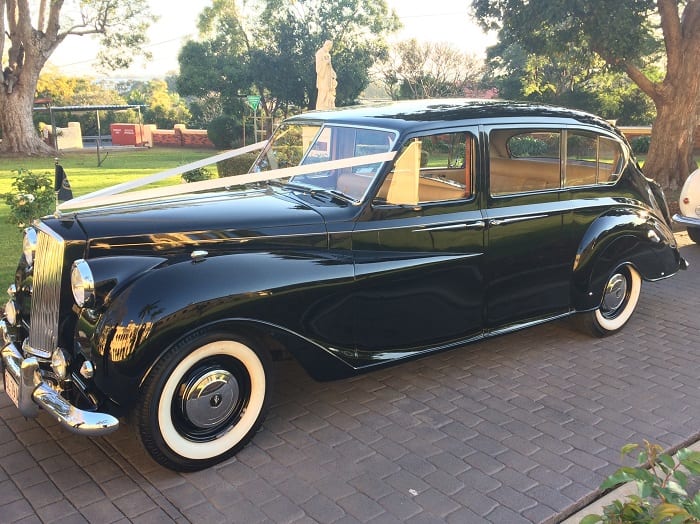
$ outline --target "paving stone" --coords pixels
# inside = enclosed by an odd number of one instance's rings
[[[302,504],[302,507],[307,514],[313,519],[318,522],[326,522],[330,523],[335,522],[345,515],[345,510],[339,506],[336,502],[324,495],[320,494],[313,497],[308,501]]]
[[[234,458],[202,472],[187,475],[167,471],[150,459],[126,427],[105,438],[85,439],[69,434],[47,415],[25,421],[0,393],[0,522],[37,522],[44,518],[67,522],[246,522],[426,522],[526,522],[549,523],[595,492],[603,479],[620,465],[619,449],[623,444],[649,439],[671,448],[694,436],[700,423],[700,340],[696,313],[700,308],[700,276],[691,270],[660,283],[644,283],[641,302],[628,327],[617,335],[595,340],[572,328],[570,322],[556,322],[342,381],[317,384],[293,361],[276,364],[280,384],[268,419],[256,438]],[[694,245],[681,248],[692,264],[700,264],[700,250]]]
[[[18,521],[35,515],[35,511],[26,499],[17,499],[5,504],[0,504],[0,515],[9,523]]]
[[[300,519],[305,515],[301,508],[287,497],[281,496],[265,504],[260,508],[271,521],[279,523],[286,522],[293,522]]]
[[[337,504],[344,509],[346,513],[363,522],[368,522],[375,519],[385,512],[384,508],[378,503],[361,493],[355,493],[337,501]]]

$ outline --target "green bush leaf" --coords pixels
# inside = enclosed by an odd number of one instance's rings
[[[684,472],[680,470],[676,470],[673,475],[673,476],[681,487],[683,487],[683,489],[686,489],[688,480],[687,476]]]
[[[700,452],[694,451],[684,448],[678,452],[677,456],[680,464],[693,474],[700,475]]]
[[[665,466],[670,470],[674,470],[673,469],[676,465],[676,464],[673,458],[667,454],[662,454],[658,456],[658,458],[659,462]]]

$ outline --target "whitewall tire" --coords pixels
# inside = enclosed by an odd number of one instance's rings
[[[203,334],[190,338],[168,351],[158,362],[144,384],[137,416],[140,435],[145,447],[156,461],[172,469],[183,471],[194,471],[208,467],[233,455],[250,440],[264,419],[271,394],[270,363],[269,354],[242,341],[209,334]]]
[[[617,332],[622,329],[629,320],[637,306],[641,291],[641,277],[636,269],[631,266],[627,265],[619,268],[610,275],[604,287],[601,303],[596,310],[583,314],[584,325],[588,331],[597,336],[606,336]]]

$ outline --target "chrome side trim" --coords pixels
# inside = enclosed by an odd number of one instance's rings
[[[542,218],[550,216],[545,214],[541,214],[539,215],[535,215],[515,217],[511,218],[499,219],[493,219],[489,220],[489,225],[494,226],[520,222]]]
[[[412,232],[427,232],[440,231],[457,230],[476,229],[480,229],[485,227],[485,222],[480,220],[472,223],[464,223],[452,224],[441,226],[435,226],[431,227],[419,228],[412,230]]]

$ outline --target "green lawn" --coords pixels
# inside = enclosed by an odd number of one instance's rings
[[[59,160],[68,176],[74,195],[79,196],[90,192],[185,164],[216,154],[212,149],[153,148],[148,150],[110,151],[100,167],[97,166],[97,157],[95,151],[64,153]],[[9,208],[2,199],[0,203],[0,290],[4,290],[11,283],[21,250],[22,234],[16,226],[8,222]],[[53,178],[54,166],[54,158],[44,158],[0,157],[0,195],[9,192],[15,176],[14,170],[23,168],[36,173],[49,173]],[[171,181],[163,183],[179,183],[178,177],[174,177]],[[4,305],[5,298],[1,298],[0,306]]]

